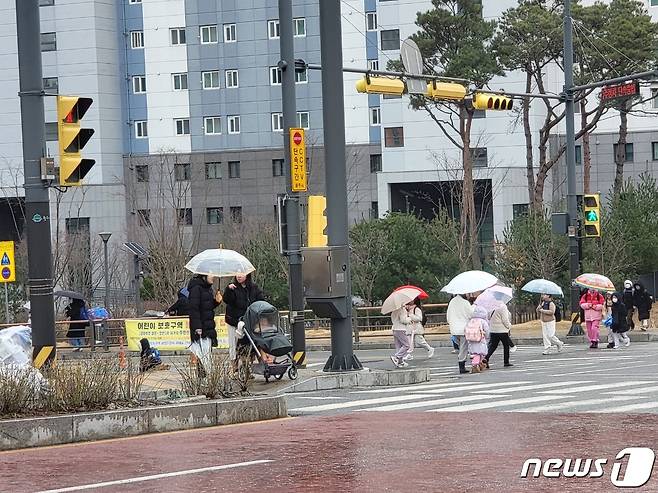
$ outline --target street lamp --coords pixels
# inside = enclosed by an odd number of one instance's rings
[[[112,233],[108,232],[100,232],[99,235],[103,242],[104,250],[104,268],[105,290],[105,309],[109,311],[109,276],[108,243]]]

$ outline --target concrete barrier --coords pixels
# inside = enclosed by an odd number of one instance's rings
[[[170,405],[45,417],[0,420],[0,450],[7,450],[115,438],[161,432],[181,430],[282,418],[287,416],[286,400],[282,395],[239,399],[229,399]]]
[[[420,383],[430,381],[430,368],[413,368],[415,369],[395,370],[367,370],[344,373],[315,375],[304,379],[296,383],[276,391],[280,393],[309,392],[319,390],[330,390],[363,387],[394,386]]]

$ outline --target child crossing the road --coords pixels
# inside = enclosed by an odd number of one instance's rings
[[[486,356],[488,352],[488,342],[490,329],[488,321],[488,314],[486,309],[480,306],[475,306],[472,317],[464,329],[466,339],[468,343],[468,351],[472,356],[471,367],[471,373],[478,373],[487,368],[487,363]]]

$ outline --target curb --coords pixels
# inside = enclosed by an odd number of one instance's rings
[[[430,371],[427,367],[407,370],[367,370],[314,376],[277,391],[277,393],[286,393],[309,392],[320,390],[326,390],[345,389],[357,387],[373,387],[407,385],[428,382],[430,379]]]
[[[268,396],[255,398],[206,401],[202,402],[138,408],[123,410],[95,412],[46,417],[28,418],[0,421],[0,450],[7,450],[63,444],[139,435],[266,420],[287,417],[287,405],[284,396]]]

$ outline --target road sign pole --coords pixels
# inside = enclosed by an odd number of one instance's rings
[[[5,323],[8,324],[12,322],[10,322],[9,303],[8,288],[7,283],[3,283],[4,285],[5,310]]]
[[[49,191],[41,180],[41,159],[45,154],[45,124],[43,98],[42,65],[40,38],[39,0],[16,0],[16,13],[22,131],[22,145],[24,164],[26,222],[28,249],[28,279],[32,318],[32,338],[34,365],[39,366],[51,361],[55,357],[56,345],[55,320],[54,313]]]

